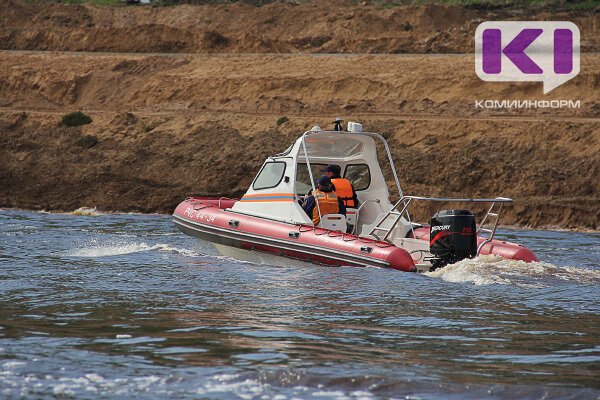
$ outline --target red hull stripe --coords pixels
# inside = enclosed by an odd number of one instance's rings
[[[321,257],[339,261],[347,262],[351,264],[364,266],[369,265],[381,267],[390,267],[389,262],[384,259],[363,256],[359,254],[344,251],[340,249],[325,248],[321,246],[308,243],[292,243],[281,239],[277,239],[247,232],[231,231],[217,226],[202,224],[179,215],[174,215],[177,224],[186,226],[196,231],[213,232],[212,234],[219,237],[229,237],[233,239],[242,240],[252,244],[267,246],[271,248],[273,253],[279,253],[282,249],[293,251],[301,252],[311,256]],[[310,260],[310,258],[305,259]]]

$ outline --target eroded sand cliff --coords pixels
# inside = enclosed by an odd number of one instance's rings
[[[583,54],[580,76],[543,97],[541,84],[497,84],[480,81],[473,71],[473,55],[424,54],[420,55],[202,54],[172,54],[154,55],[2,51],[0,61],[0,206],[67,211],[83,206],[122,211],[169,212],[183,198],[190,194],[241,195],[267,155],[285,149],[301,132],[316,124],[326,126],[335,116],[362,122],[367,129],[383,133],[390,142],[405,191],[411,194],[459,196],[511,196],[518,201],[506,211],[503,223],[593,229],[600,226],[600,55]],[[190,19],[189,13],[231,13],[251,6],[178,7],[171,9],[82,7],[98,21],[119,21],[125,9],[145,22],[172,18]],[[580,99],[581,109],[501,111],[477,109],[474,102],[479,99],[543,99]],[[83,6],[49,6],[53,14],[41,9],[30,20],[46,19],[45,35],[60,37],[62,31],[76,32],[83,23],[70,14]],[[59,125],[62,115],[79,109],[93,117],[93,124],[71,128]],[[178,47],[151,48],[87,47],[83,50],[139,51],[198,50]],[[0,38],[18,48],[41,47],[22,44],[8,25],[2,25]],[[374,29],[372,47],[348,47],[349,51],[378,51],[377,43],[393,40]],[[55,43],[47,48],[75,50],[67,37],[53,42],[38,38],[31,43]],[[463,51],[462,42],[449,40],[448,48]],[[427,219],[433,210],[419,208],[417,217]],[[98,139],[94,146],[80,138],[89,135]],[[456,25],[469,30],[471,18]],[[290,121],[278,126],[276,120],[285,115]],[[312,47],[306,51],[333,51],[325,47]],[[69,16],[68,23],[56,17],[59,12]],[[96,43],[83,35],[78,43]],[[241,46],[225,50],[231,52],[249,50]],[[396,14],[383,9],[370,18],[383,13]],[[338,12],[357,12],[352,7]],[[298,8],[288,6],[292,16]],[[288,34],[302,36],[292,28]]]

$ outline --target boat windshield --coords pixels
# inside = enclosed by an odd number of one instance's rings
[[[372,172],[376,171],[376,180],[382,181],[385,185],[385,179],[380,170],[380,163],[378,159],[379,147],[386,155],[390,166],[384,169],[391,169],[398,194],[402,197],[402,193],[390,150],[386,140],[379,134],[367,132],[355,133],[345,133],[329,131],[321,131],[313,132],[306,132],[301,139],[301,144],[297,154],[298,161],[310,163],[311,169],[304,168],[305,172],[312,173],[312,178],[295,180],[302,182],[297,187],[297,192],[305,189],[309,185],[313,186],[310,181],[318,178],[321,174],[314,171],[312,164],[334,164],[342,166],[343,176],[351,181],[357,190],[368,190],[372,188],[371,182],[374,177]],[[377,165],[378,169],[371,171],[368,165]]]
[[[349,180],[357,192],[358,191],[366,190],[370,187],[371,179],[370,170],[368,165],[364,163],[360,163],[356,164],[349,164],[342,168],[343,166],[336,164],[344,171],[342,176]],[[296,195],[306,195],[312,188],[310,177],[306,163],[297,163],[296,186]],[[323,168],[330,164],[320,163],[311,163],[312,176],[316,179],[323,175]]]
[[[306,163],[298,163],[297,167],[296,182],[296,195],[306,195],[312,188],[310,177]],[[322,169],[328,165],[324,163],[311,163],[311,169],[313,177],[317,178],[322,175]]]
[[[309,157],[314,158],[341,159],[346,159],[360,156],[364,150],[364,140],[368,140],[372,141],[372,139],[364,136],[356,137],[339,133],[311,135],[305,138],[306,148]],[[304,158],[304,150],[300,148],[299,156]]]

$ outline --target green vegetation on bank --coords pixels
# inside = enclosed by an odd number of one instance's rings
[[[98,140],[96,136],[90,135],[85,135],[80,137],[75,141],[75,145],[76,145],[85,149],[88,149],[93,147],[97,145],[98,144]]]
[[[85,114],[80,111],[75,111],[77,112],[72,112],[67,114],[62,117],[61,124],[68,127],[72,127],[84,125],[92,123],[92,118]]]
[[[600,4],[599,0],[574,0],[570,1],[560,0],[432,0],[372,0],[368,2],[375,5],[380,5],[387,8],[403,5],[445,4],[463,6],[468,8],[481,9],[539,9],[544,8],[556,10],[592,10],[597,8]]]
[[[468,8],[479,9],[550,9],[555,11],[566,10],[598,10],[600,7],[600,1],[596,0],[574,0],[570,1],[560,0],[354,0],[353,2],[357,4],[366,4],[388,8],[393,8],[398,6],[407,5],[446,4],[461,6]],[[239,2],[260,6],[275,2],[289,3],[295,5],[309,2],[309,0],[192,0],[149,0],[145,1],[137,0],[52,0],[56,2],[68,4],[81,4],[86,3],[100,5],[116,6],[121,5],[139,5],[166,6],[184,4],[194,4],[198,5],[213,4],[225,4]],[[34,2],[42,2],[42,0],[28,0]]]
[[[87,3],[99,5],[108,5],[112,6],[116,5],[125,4],[118,0],[54,0],[59,3],[72,4],[78,4]]]

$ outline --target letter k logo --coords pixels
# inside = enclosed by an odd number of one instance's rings
[[[543,31],[542,29],[524,29],[501,51],[501,39],[502,37],[500,29],[486,29],[483,33],[483,45],[482,49],[483,65],[483,71],[488,74],[499,74],[502,70],[502,53],[522,72],[526,74],[540,74],[544,72],[525,52],[529,45],[539,37]]]
[[[579,73],[580,61],[580,32],[576,25],[567,21],[488,21],[480,24],[475,31],[475,71],[482,80],[492,82],[519,82],[543,82],[544,95],[573,78]]]

